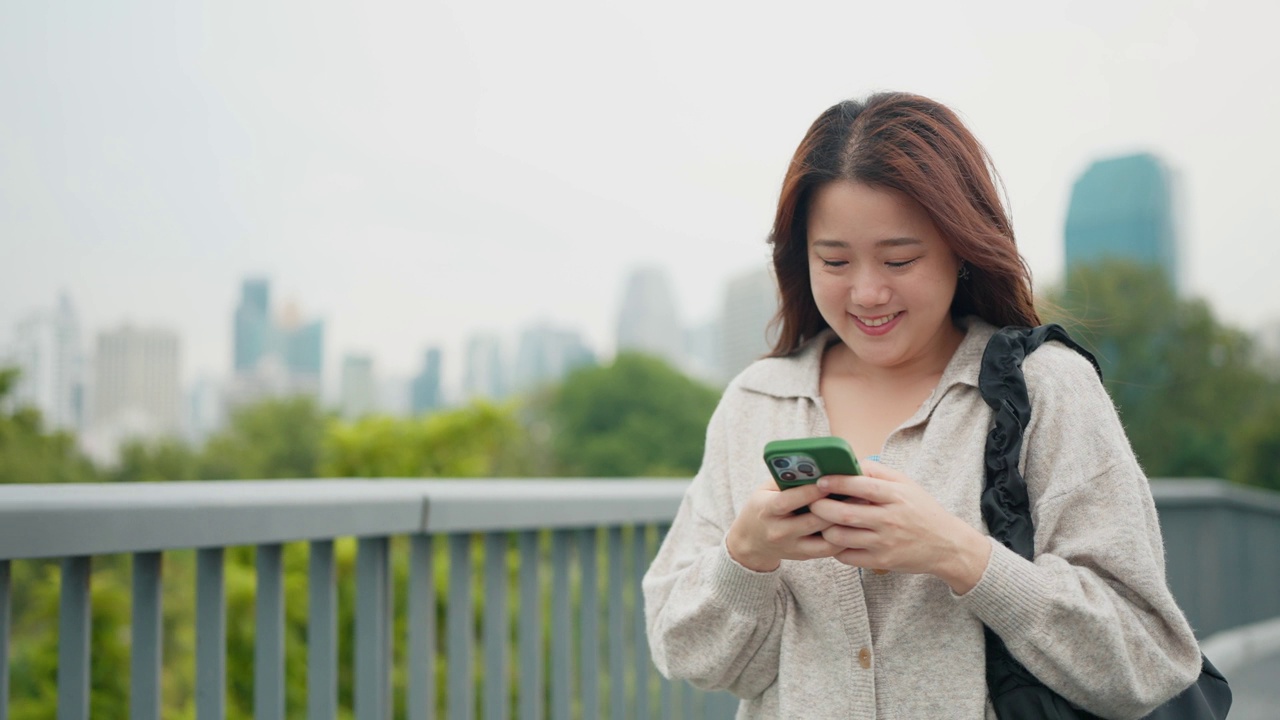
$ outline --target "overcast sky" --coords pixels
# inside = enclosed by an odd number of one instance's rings
[[[1209,299],[1221,319],[1247,329],[1280,316],[1276,276],[1280,263],[1280,108],[1277,9],[1252,1],[882,3],[604,2],[165,2],[0,2],[0,343],[19,319],[68,291],[81,314],[87,340],[124,322],[177,329],[184,343],[184,377],[228,375],[231,362],[231,321],[243,277],[268,276],[278,303],[294,301],[305,316],[325,319],[328,376],[346,352],[371,353],[381,374],[410,375],[428,344],[444,345],[447,375],[457,374],[462,340],[484,329],[513,339],[520,326],[539,320],[579,328],[599,353],[612,354],[615,319],[627,270],[643,262],[667,267],[686,321],[704,321],[716,311],[726,278],[760,265],[784,167],[807,126],[830,103],[885,88],[927,94],[956,108],[988,147],[1007,187],[1019,241],[1041,288],[1061,277],[1063,225],[1071,184],[1094,158],[1147,150],[1162,156],[1179,177],[1185,288]]]

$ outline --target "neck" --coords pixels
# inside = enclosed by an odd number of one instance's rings
[[[832,348],[834,364],[839,370],[853,379],[865,381],[884,387],[911,386],[924,382],[935,383],[942,374],[965,336],[965,332],[953,323],[945,323],[930,341],[928,351],[903,363],[888,366],[874,365],[866,362],[860,358],[843,342]]]

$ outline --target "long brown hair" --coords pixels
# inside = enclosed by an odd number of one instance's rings
[[[950,248],[967,267],[967,276],[958,283],[951,309],[952,316],[976,315],[997,326],[1040,324],[1032,296],[1030,270],[1017,250],[1011,224],[996,189],[995,171],[987,152],[951,109],[927,98],[907,93],[880,93],[861,101],[844,101],[826,110],[812,125],[799,145],[786,173],[770,239],[781,304],[773,323],[779,328],[772,356],[786,355],[827,327],[814,301],[809,278],[807,235],[810,207],[817,190],[832,181],[845,180],[898,190],[922,205]]]

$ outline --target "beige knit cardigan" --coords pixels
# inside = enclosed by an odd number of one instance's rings
[[[1199,672],[1199,645],[1167,587],[1161,534],[1147,479],[1136,461],[1110,399],[1087,360],[1054,342],[1031,354],[1024,365],[1033,411],[1022,456],[1036,528],[1034,564],[994,542],[989,565],[977,586],[960,597],[933,575],[863,573],[832,559],[785,561],[775,572],[757,573],[736,563],[725,550],[725,534],[752,490],[770,477],[760,455],[769,440],[831,434],[818,386],[822,352],[836,337],[828,330],[787,358],[763,358],[729,384],[708,426],[704,460],[643,583],[649,644],[660,672],[707,689],[727,689],[742,698],[738,718],[973,719],[992,717],[985,684],[983,623],[993,628],[1031,672],[1068,699],[1103,717],[1138,718],[1191,683]],[[978,506],[983,482],[983,452],[991,415],[976,386],[982,353],[994,327],[969,318],[965,336],[933,393],[884,443],[881,462],[903,471],[959,518],[986,532]]]

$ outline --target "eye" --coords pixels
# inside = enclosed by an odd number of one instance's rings
[[[848,261],[838,260],[827,260],[823,258],[820,258],[824,266],[833,268],[842,267],[848,264]]]
[[[917,262],[921,257],[916,257],[911,259],[903,261],[886,261],[886,266],[896,269],[899,269],[907,267]]]

